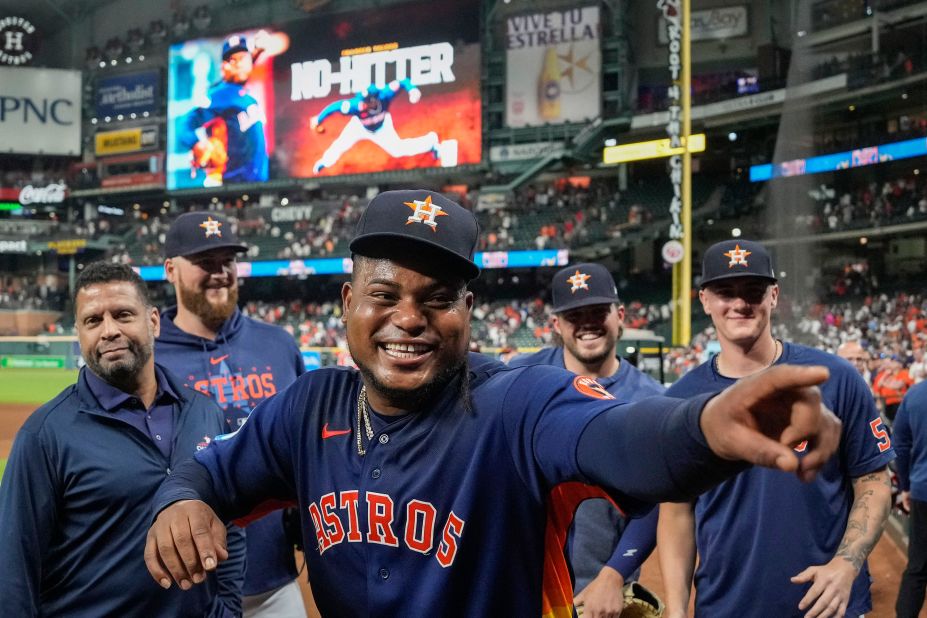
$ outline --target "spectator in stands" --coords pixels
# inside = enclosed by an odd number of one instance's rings
[[[225,431],[214,402],[185,386],[163,366],[154,362],[153,347],[160,325],[159,311],[150,302],[144,281],[128,266],[97,262],[87,265],[75,283],[74,307],[81,353],[86,363],[75,383],[31,415],[18,433],[0,487],[0,595],[4,616],[233,616],[241,614],[240,597],[244,566],[244,543],[241,531],[233,526],[227,530],[228,558],[214,575],[198,576],[196,590],[163,589],[147,574],[142,558],[151,517],[150,502],[168,472]]]
[[[904,362],[898,355],[889,355],[882,369],[873,380],[873,393],[883,401],[885,415],[889,421],[894,421],[897,410],[913,381],[904,366]]]
[[[865,380],[867,384],[871,385],[871,375],[868,368],[869,358],[869,354],[857,340],[851,340],[844,343],[837,348],[836,354],[851,363]]]

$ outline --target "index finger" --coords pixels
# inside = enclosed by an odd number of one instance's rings
[[[802,393],[802,389],[819,385],[829,378],[830,372],[825,366],[778,365],[740,381],[750,383],[750,388],[745,388],[746,399],[755,401],[767,398],[782,391],[790,391],[796,395]]]

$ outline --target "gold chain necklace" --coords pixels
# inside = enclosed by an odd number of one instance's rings
[[[374,435],[371,425],[367,403],[366,390],[366,386],[362,386],[359,392],[357,403],[357,421],[356,444],[359,456],[364,457],[366,453],[366,449],[364,445],[361,430],[363,428],[367,438],[368,443],[373,439]]]
[[[781,341],[777,337],[774,341],[774,354],[771,361],[766,366],[763,370],[767,369],[773,365],[780,357],[781,353],[783,350]],[[720,375],[721,375],[719,364],[720,352],[712,357],[714,371]]]

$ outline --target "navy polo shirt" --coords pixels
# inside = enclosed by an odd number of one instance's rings
[[[148,436],[166,458],[170,458],[174,424],[174,406],[179,403],[179,398],[172,388],[160,368],[155,364],[155,372],[157,384],[157,392],[151,408],[146,409],[142,401],[133,394],[125,392],[108,383],[91,371],[86,372],[87,383],[93,395],[104,409],[118,419],[129,424]]]

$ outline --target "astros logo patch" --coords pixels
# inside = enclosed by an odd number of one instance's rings
[[[204,436],[203,441],[198,443],[196,446],[196,450],[199,451],[204,449],[207,448],[211,441],[210,437],[208,436]]]
[[[566,280],[571,286],[571,293],[575,293],[577,290],[582,289],[588,290],[589,288],[585,281],[591,279],[591,275],[582,273],[577,269],[575,273]]]
[[[222,236],[220,228],[222,224],[221,222],[213,219],[210,215],[206,220],[198,226],[205,230],[205,237],[209,237],[214,235],[221,238]]]
[[[574,388],[579,392],[591,398],[605,400],[612,400],[616,398],[593,379],[586,376],[576,376],[573,381]]]
[[[437,226],[436,217],[441,216],[448,216],[448,213],[444,212],[441,207],[433,204],[429,194],[424,201],[418,200],[414,200],[411,202],[403,202],[415,212],[407,218],[406,225],[414,223],[422,223],[430,227],[434,233]]]
[[[752,252],[740,248],[738,243],[736,244],[734,249],[722,254],[730,259],[728,266],[730,268],[736,265],[740,265],[746,267],[748,266],[747,258]]]

